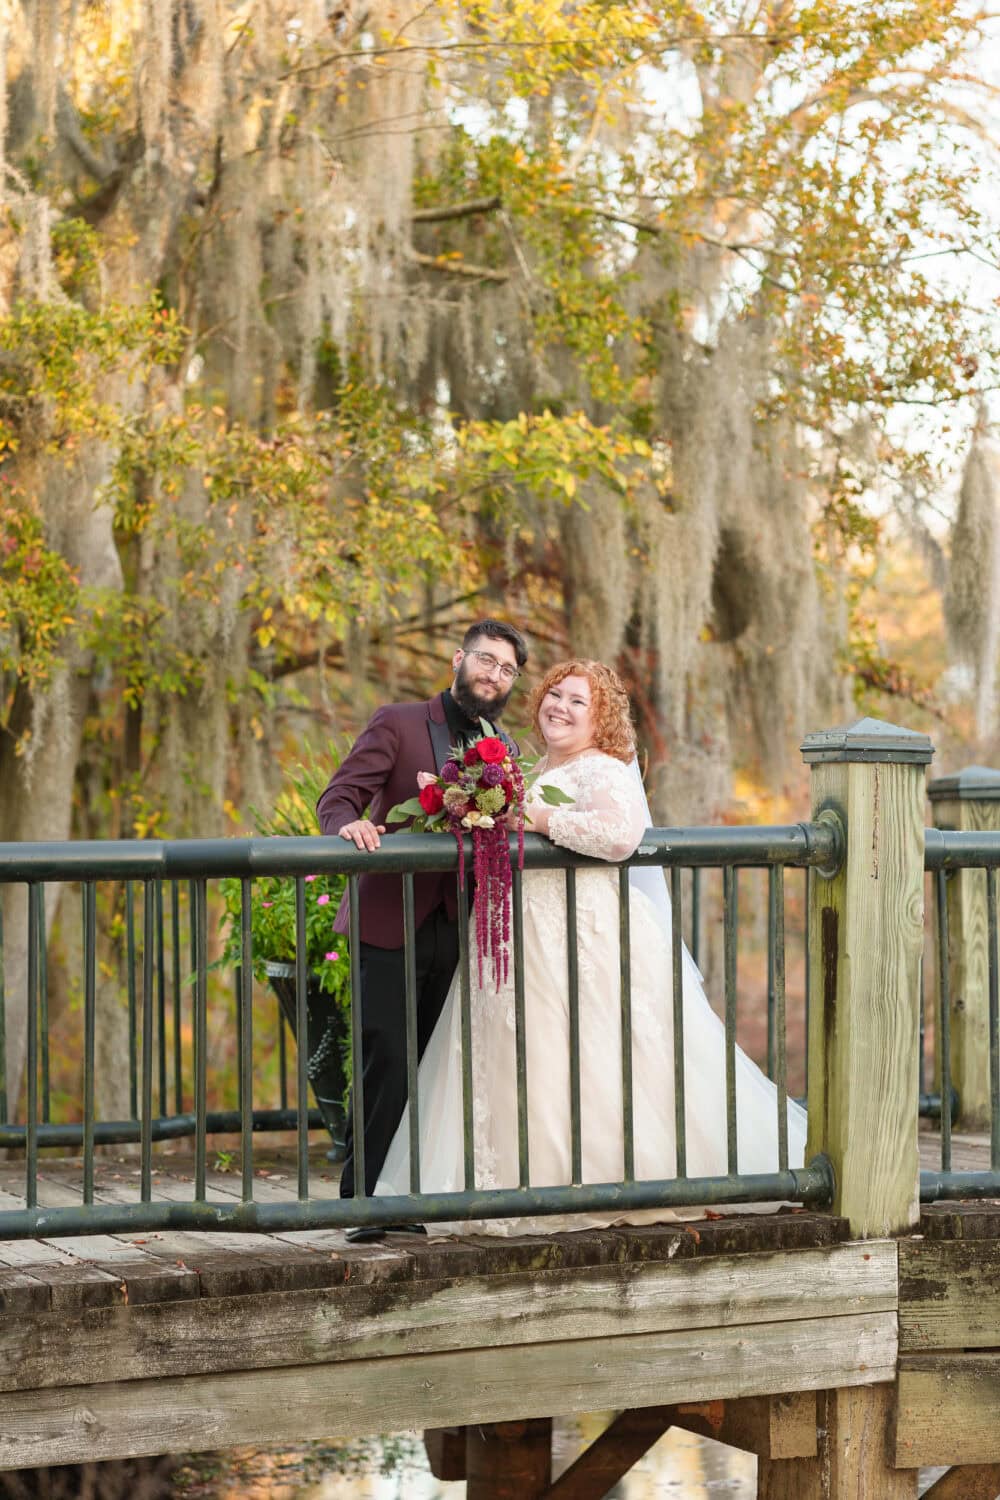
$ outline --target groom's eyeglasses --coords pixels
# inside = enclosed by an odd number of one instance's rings
[[[464,654],[476,658],[482,668],[490,674],[498,671],[502,680],[507,683],[512,683],[521,675],[519,670],[513,666],[503,663],[490,653],[482,650],[471,649]]]

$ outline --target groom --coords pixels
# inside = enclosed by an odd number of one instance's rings
[[[480,717],[496,725],[528,655],[521,633],[505,622],[487,618],[470,626],[452,660],[452,686],[426,702],[388,705],[377,710],[318,800],[321,832],[353,842],[360,851],[379,848],[386,811],[416,794],[418,772],[441,768],[452,745],[474,742],[481,734]],[[401,876],[363,874],[358,882],[364,1101],[365,1193],[372,1193],[407,1100],[404,942]],[[415,948],[419,1055],[423,1053],[446,998],[458,959],[457,891],[453,872],[414,876]],[[353,1105],[346,1129],[346,1157],[339,1189],[343,1198],[355,1194]],[[346,895],[335,919],[334,931],[348,933],[348,899]]]

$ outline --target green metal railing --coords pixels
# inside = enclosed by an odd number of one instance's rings
[[[24,1207],[0,1211],[0,1238],[172,1227],[266,1229],[468,1219],[779,1201],[822,1207],[832,1200],[831,1170],[822,1158],[796,1170],[788,1167],[785,1019],[785,870],[835,865],[840,853],[829,823],[790,826],[651,830],[619,876],[623,892],[632,866],[660,867],[667,873],[673,905],[673,978],[667,998],[676,1036],[683,1035],[684,1003],[680,956],[684,906],[690,904],[696,958],[702,918],[699,871],[721,869],[724,889],[724,1001],[727,1173],[716,1178],[687,1176],[684,1047],[675,1045],[673,1089],[677,1139],[675,1177],[637,1181],[632,1096],[632,1015],[629,904],[620,900],[620,981],[624,1170],[619,1182],[582,1183],[579,977],[575,936],[577,871],[596,864],[534,836],[526,838],[524,870],[563,870],[567,886],[571,1184],[536,1188],[530,1181],[526,1048],[528,1009],[522,951],[523,879],[515,868],[513,884],[513,950],[519,1185],[485,1191],[475,1185],[471,1056],[471,990],[466,920],[459,920],[464,1100],[465,1190],[445,1194],[420,1191],[413,879],[421,873],[458,871],[455,842],[426,835],[397,834],[373,854],[333,839],[293,838],[0,845],[0,882],[27,886],[26,1078],[24,1118],[8,1121],[3,1003],[0,1008],[0,1145],[24,1150]],[[406,1042],[410,1101],[410,1193],[394,1197],[317,1198],[310,1189],[308,1131],[321,1122],[309,1105],[306,1047],[298,1046],[291,1101],[282,1067],[280,1109],[254,1107],[255,1009],[250,913],[254,878],[282,875],[295,881],[297,944],[295,979],[296,1035],[306,1037],[305,878],[318,872],[343,873],[351,893],[350,963],[355,1118],[364,1118],[360,1009],[359,875],[399,875],[404,897]],[[738,1173],[736,1078],[738,880],[744,866],[767,871],[768,1062],[777,1087],[778,1149],[773,1173]],[[43,895],[46,881],[78,884],[82,895],[81,1121],[54,1122],[50,1072],[47,953]],[[130,1120],[109,1121],[96,1118],[97,890],[102,881],[124,882]],[[238,1109],[209,1109],[209,882],[224,878],[240,881],[242,952],[236,975]],[[267,1128],[296,1130],[297,1198],[286,1202],[254,1200],[254,1135]],[[130,1141],[139,1143],[138,1197],[127,1203],[103,1201],[95,1186],[95,1148]],[[40,1152],[52,1147],[79,1147],[84,1162],[79,1205],[48,1207],[39,1201]],[[193,1135],[194,1166],[191,1202],[157,1201],[153,1181],[154,1144]],[[241,1200],[230,1203],[207,1202],[208,1139],[218,1133],[239,1133],[242,1159]],[[356,1131],[355,1181],[365,1182],[364,1140]],[[459,887],[460,910],[467,911],[467,891]],[[188,911],[187,954],[181,910]],[[682,900],[685,868],[690,902]]]
[[[950,987],[951,938],[949,928],[947,882],[959,870],[981,869],[985,872],[986,944],[987,951],[990,1106],[990,1171],[954,1171],[952,1165],[952,1111],[941,1110],[941,1170],[921,1172],[921,1201],[1000,1198],[1000,964],[998,960],[997,871],[1000,866],[1000,833],[983,831],[957,831],[928,828],[925,833],[925,870],[933,877],[938,988],[936,1013],[937,1049],[942,1098],[953,1099],[951,1056],[952,997]]]

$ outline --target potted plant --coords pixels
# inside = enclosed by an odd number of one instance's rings
[[[336,1149],[331,1155],[342,1155],[350,1070],[350,966],[346,939],[333,932],[333,922],[345,885],[345,876],[319,873],[304,876],[307,985],[307,1073],[316,1102]],[[290,877],[262,877],[254,880],[250,904],[254,976],[271,984],[292,1033],[296,1035],[295,961],[296,957],[296,913],[295,880]],[[331,743],[321,761],[313,754],[290,773],[270,816],[251,810],[255,831],[261,835],[305,836],[320,835],[315,803],[344,752]],[[241,884],[237,878],[221,882],[224,899],[226,940],[222,961],[238,966],[241,960]]]

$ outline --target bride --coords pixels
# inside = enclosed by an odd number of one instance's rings
[[[637,766],[628,695],[614,670],[598,662],[572,659],[550,669],[534,695],[534,726],[546,745],[534,791],[525,803],[531,829],[565,848],[615,864],[630,857],[651,821]],[[532,1188],[572,1182],[566,898],[563,870],[528,870],[522,882],[529,1180]],[[615,868],[580,868],[576,876],[582,1164],[583,1183],[616,1183],[624,1177],[619,934],[619,875]],[[676,1176],[670,908],[663,874],[655,870],[631,873],[630,890],[632,1057],[635,1177],[639,1182]],[[519,1185],[514,995],[512,979],[496,988],[488,965],[481,984],[472,963],[471,986],[475,1187],[481,1190]],[[420,1187],[425,1194],[465,1189],[460,981],[457,974],[419,1068]],[[685,948],[683,976],[687,1175],[720,1176],[727,1172],[724,1026],[708,1004],[697,969]],[[744,1053],[736,1050],[738,1163],[740,1173],[774,1172],[778,1165],[776,1088]],[[588,1212],[437,1226],[435,1230],[510,1234],[697,1216],[698,1210],[653,1209],[614,1215]],[[375,1193],[394,1196],[409,1193],[408,1110],[391,1144]],[[806,1112],[788,1104],[788,1165],[803,1165]],[[565,791],[573,802],[549,807],[537,790],[540,779]]]

